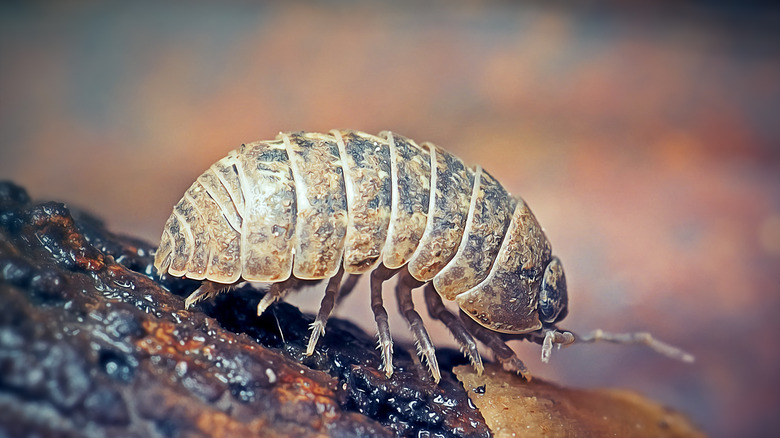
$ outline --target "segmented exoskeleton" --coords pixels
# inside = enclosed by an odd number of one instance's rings
[[[328,279],[325,295],[311,331],[307,354],[312,354],[339,295],[349,294],[360,275],[370,271],[371,305],[378,329],[384,372],[392,375],[392,342],[382,296],[382,283],[399,273],[396,289],[399,306],[436,381],[441,377],[432,343],[411,299],[412,289],[425,285],[425,299],[430,315],[446,325],[480,374],[483,368],[473,335],[492,349],[505,368],[529,376],[523,364],[503,342],[508,334],[542,344],[542,359],[547,360],[553,345],[573,344],[576,336],[555,326],[567,313],[567,292],[564,272],[537,220],[522,199],[510,195],[495,178],[479,166],[469,167],[459,158],[430,143],[420,143],[388,131],[377,136],[355,131],[334,130],[328,133],[282,133],[274,140],[245,144],[207,169],[184,194],[165,225],[155,262],[158,272],[205,281],[186,301],[186,307],[225,290],[241,280],[273,283],[257,307],[258,315],[302,280]],[[673,356],[688,358],[680,351],[652,339],[649,335],[610,335],[598,333],[577,339],[585,342],[598,338],[622,342],[642,342]],[[457,318],[444,307],[442,297],[456,302],[466,317]]]

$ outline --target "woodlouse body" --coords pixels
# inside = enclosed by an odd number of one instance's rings
[[[245,144],[207,169],[179,200],[165,226],[154,264],[159,272],[206,281],[187,301],[188,306],[242,280],[274,283],[258,306],[258,315],[300,280],[330,279],[314,325],[308,351],[311,355],[338,296],[348,294],[358,275],[371,271],[371,297],[386,374],[392,374],[392,344],[381,294],[381,283],[400,272],[396,290],[400,307],[436,380],[440,377],[432,345],[411,300],[411,290],[426,283],[426,301],[430,314],[446,324],[480,373],[481,360],[471,333],[490,347],[506,368],[526,374],[525,368],[497,334],[511,334],[543,344],[543,358],[548,356],[553,344],[573,343],[575,336],[554,326],[567,313],[567,296],[564,272],[538,222],[522,199],[511,196],[498,181],[480,167],[468,167],[459,158],[430,143],[421,144],[387,131],[376,136],[356,131],[332,131],[328,134],[310,133],[282,133],[274,140]],[[443,307],[441,298],[455,301],[469,318],[456,318]],[[339,293],[343,273],[351,275]]]

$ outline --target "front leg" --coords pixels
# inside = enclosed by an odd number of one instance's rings
[[[511,348],[505,343],[500,334],[484,327],[477,323],[462,310],[460,313],[461,320],[471,334],[493,351],[495,357],[502,365],[505,370],[514,373],[519,374],[529,382],[532,378],[530,373],[525,366],[523,362],[519,359]]]

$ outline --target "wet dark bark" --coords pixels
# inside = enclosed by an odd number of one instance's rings
[[[198,286],[198,282],[158,276],[152,266],[154,245],[111,233],[98,219],[55,202],[32,203],[24,189],[9,183],[0,183],[0,436],[136,436],[140,437],[219,436],[416,436],[427,432],[432,436],[490,436],[486,424],[450,370],[465,360],[455,351],[439,351],[443,374],[442,382],[435,386],[426,369],[400,347],[395,352],[396,373],[388,380],[377,368],[381,362],[374,337],[346,321],[333,318],[313,357],[304,356],[312,317],[285,303],[274,305],[260,318],[252,312],[263,293],[246,286],[186,312],[183,299]]]

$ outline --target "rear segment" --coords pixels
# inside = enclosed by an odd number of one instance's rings
[[[210,169],[202,175],[187,191],[184,196],[176,205],[166,225],[155,259],[155,266],[160,273],[167,271],[176,276],[184,276],[200,280],[206,279],[226,283],[233,283],[241,277],[239,233],[225,218],[223,209],[218,201],[209,192],[214,189],[214,176]]]

